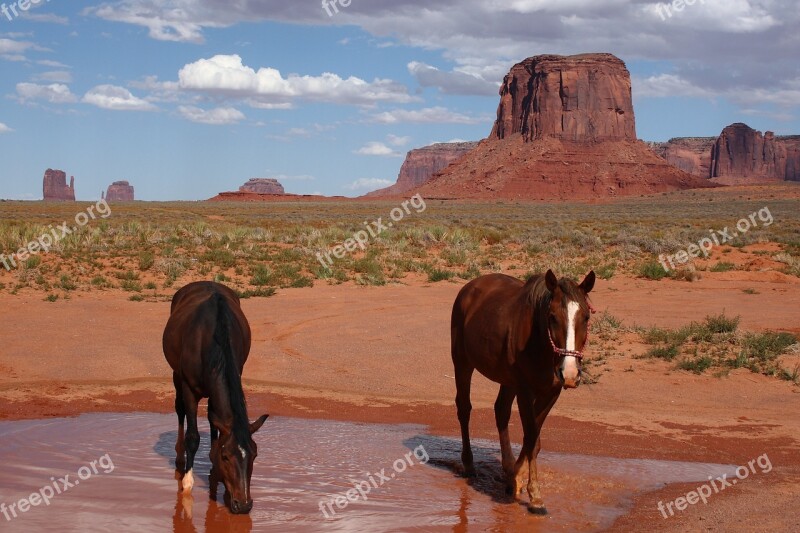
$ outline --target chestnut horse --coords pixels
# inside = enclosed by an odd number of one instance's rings
[[[594,286],[595,274],[591,271],[580,285],[566,278],[560,280],[550,270],[544,275],[535,275],[525,282],[503,274],[491,274],[474,279],[460,290],[453,307],[451,325],[451,345],[457,391],[456,404],[462,435],[462,460],[466,476],[475,474],[469,434],[471,380],[474,369],[501,386],[494,408],[501,449],[502,465],[509,491],[516,497],[521,490],[527,462],[529,509],[534,514],[546,514],[538,482],[536,461],[540,448],[540,435],[542,424],[558,398],[562,389],[575,388],[580,384],[582,351],[587,340],[589,319],[592,309],[587,296]],[[522,450],[515,463],[509,438],[508,425],[515,396],[518,404],[524,435]]]
[[[173,381],[176,393],[175,406],[179,424],[176,446],[176,469],[183,475],[181,485],[184,493],[190,493],[194,485],[193,466],[200,439],[197,423],[198,402],[203,398],[208,398],[208,417],[211,429],[211,473],[212,493],[220,479],[224,483],[231,512],[235,514],[248,514],[254,505],[250,495],[250,481],[258,447],[251,437],[264,423],[269,415],[262,415],[254,424],[249,422],[244,394],[241,382],[241,374],[251,346],[251,333],[249,325],[240,307],[239,297],[230,289],[214,282],[196,282],[183,287],[173,297],[170,316],[163,335],[163,348],[165,356],[173,371]],[[188,425],[184,435],[184,418]]]

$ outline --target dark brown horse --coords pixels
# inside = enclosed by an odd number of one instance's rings
[[[219,480],[225,485],[231,511],[236,514],[247,513],[252,509],[253,502],[250,493],[250,481],[258,447],[251,437],[264,423],[269,415],[263,415],[253,424],[249,420],[240,377],[251,347],[251,333],[249,325],[241,309],[238,296],[226,286],[210,282],[196,282],[183,287],[173,297],[170,316],[163,335],[164,354],[173,371],[173,381],[176,393],[175,407],[179,422],[179,428],[176,446],[176,468],[183,476],[181,484],[184,492],[190,493],[194,484],[193,465],[200,439],[197,423],[198,402],[203,398],[208,398],[208,417],[211,429],[212,494]],[[184,418],[188,425],[184,435]]]
[[[540,448],[540,433],[543,422],[558,398],[562,389],[578,387],[580,381],[582,352],[588,336],[588,323],[592,309],[587,296],[594,286],[595,274],[591,271],[580,285],[565,278],[559,281],[549,269],[546,274],[533,276],[525,283],[515,278],[500,274],[491,274],[477,278],[461,289],[454,303],[451,325],[452,356],[457,389],[456,402],[462,437],[462,459],[466,476],[474,475],[473,457],[469,437],[471,375],[476,370],[501,386],[495,405],[495,416],[500,439],[502,463],[509,489],[515,497],[521,492],[527,462],[529,510],[537,514],[546,514],[538,482],[536,461]],[[513,401],[516,396],[524,433],[522,451],[515,463],[509,438],[508,427]]]

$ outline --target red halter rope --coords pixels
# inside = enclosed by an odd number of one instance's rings
[[[562,349],[557,347],[552,337],[549,327],[548,328],[548,335],[550,343],[556,357],[562,357],[571,356],[576,358],[580,363],[584,356],[583,351]],[[587,300],[587,304],[589,309],[592,314],[596,313],[596,309]],[[587,332],[584,344],[584,349],[588,343],[590,327],[587,327]]]

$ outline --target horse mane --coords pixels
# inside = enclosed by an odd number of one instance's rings
[[[233,315],[226,300],[222,294],[216,293],[213,297],[216,301],[217,316],[214,337],[214,346],[210,353],[209,362],[212,370],[223,376],[227,385],[229,402],[233,415],[232,432],[237,443],[241,445],[246,445],[250,439],[249,424],[246,403],[239,372],[233,356],[230,340],[229,331],[234,321]]]

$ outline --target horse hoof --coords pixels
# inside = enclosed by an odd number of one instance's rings
[[[194,480],[192,471],[191,470],[185,474],[182,480],[182,488],[183,492],[191,493],[194,484]]]
[[[533,515],[544,516],[548,514],[546,509],[543,504],[539,504],[535,505],[531,503],[528,507],[528,511]]]
[[[473,466],[468,468],[464,468],[462,474],[463,477],[468,478],[475,478],[476,476],[476,472]]]

